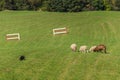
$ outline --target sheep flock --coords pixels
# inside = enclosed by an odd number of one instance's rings
[[[78,48],[77,48],[77,45],[74,43],[70,45],[70,48],[73,52],[77,52],[77,51],[82,53],[90,53],[90,52],[101,52],[101,53],[108,53],[106,52],[106,46],[104,44],[95,45],[90,47],[89,49],[87,45],[83,45]],[[78,50],[77,50],[78,49]]]

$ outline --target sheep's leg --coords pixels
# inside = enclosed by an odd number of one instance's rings
[[[89,50],[86,50],[86,53],[89,53]]]

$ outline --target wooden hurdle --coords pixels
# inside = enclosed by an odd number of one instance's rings
[[[63,28],[57,28],[53,29],[53,35],[61,34],[65,34],[68,33],[67,28],[65,27]]]
[[[20,34],[18,33],[15,33],[11,34],[6,34],[6,40],[20,40]]]

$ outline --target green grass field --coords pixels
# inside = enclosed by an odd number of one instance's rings
[[[119,37],[120,31],[120,12],[101,12],[103,11],[94,12],[68,13],[56,13],[44,12],[22,11],[15,12],[13,11],[2,11],[4,12],[0,12],[0,80],[120,80],[120,35]],[[73,52],[70,50],[70,46],[72,43],[76,43],[78,45],[78,49],[81,45],[86,45],[90,47],[94,45],[101,44],[105,44],[107,47],[107,52],[109,52],[109,54],[99,53],[85,53],[87,54],[77,52]],[[52,31],[53,28],[58,28],[61,27],[67,27],[69,31],[69,33],[68,34],[53,36]],[[18,31],[21,35],[21,40],[19,41],[7,41],[5,37],[6,34],[11,33],[17,33]],[[19,61],[19,57],[21,55],[25,55],[27,59],[23,61]]]

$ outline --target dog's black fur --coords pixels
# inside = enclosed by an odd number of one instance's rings
[[[25,55],[24,57],[23,55],[19,57],[19,59],[20,61],[25,60]]]

